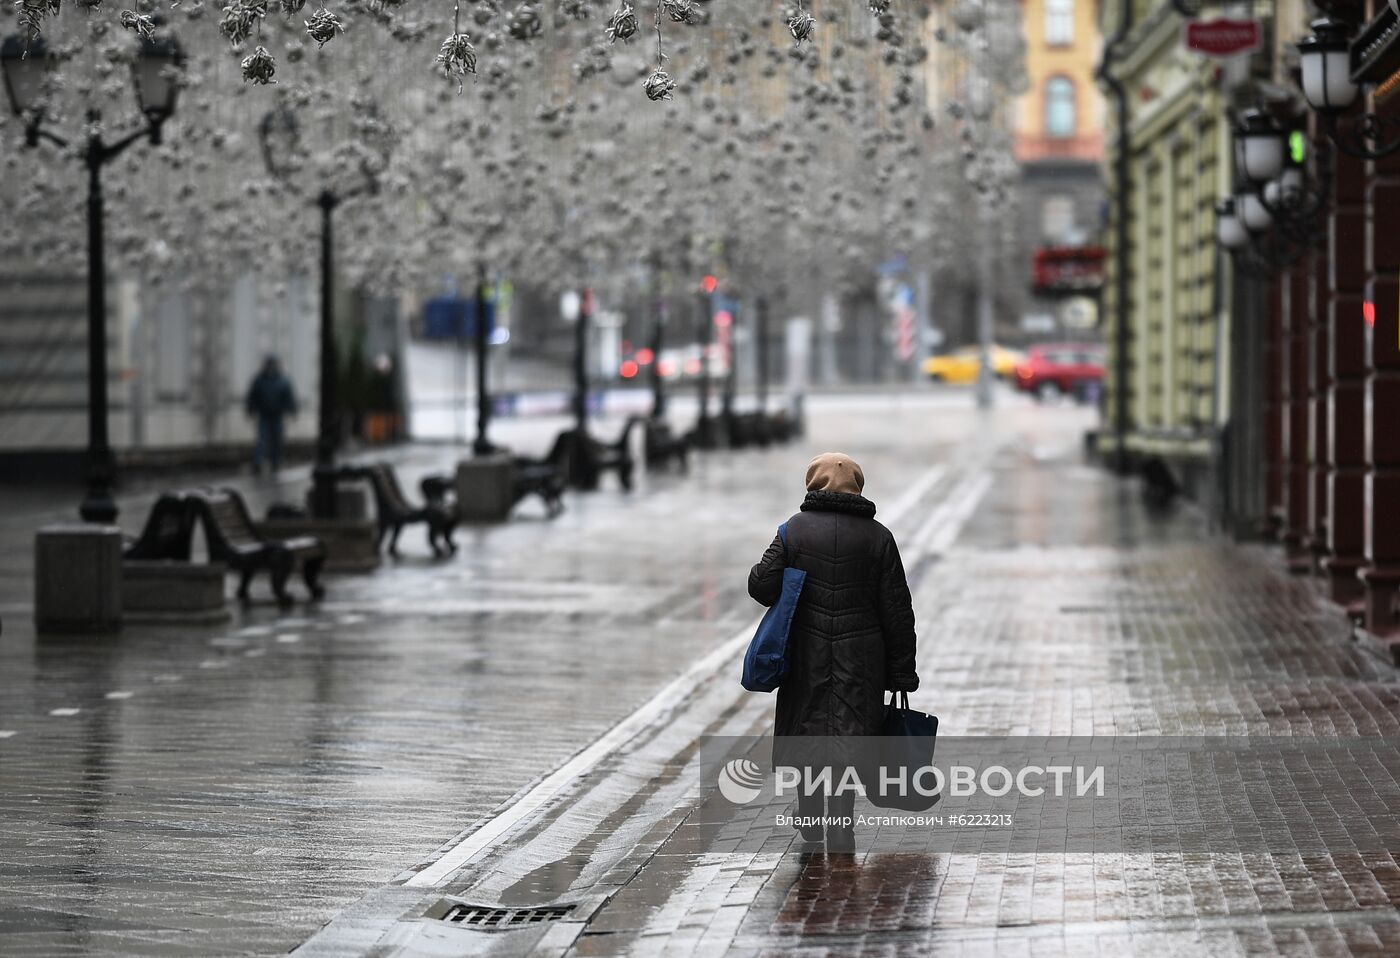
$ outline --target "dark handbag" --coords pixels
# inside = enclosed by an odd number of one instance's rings
[[[779,597],[764,615],[745,655],[741,683],[748,691],[771,692],[779,687],[787,672],[787,648],[791,623],[806,576],[805,571],[788,567],[784,569],[782,587]],[[786,549],[786,522],[779,526],[778,533]]]
[[[941,794],[924,795],[915,788],[917,769],[932,765],[938,724],[937,717],[909,708],[908,693],[893,693],[885,708],[880,737],[874,740],[873,754],[861,763],[861,777],[868,800],[877,807],[914,812],[928,810],[940,800]],[[919,776],[917,783],[927,790],[934,787],[933,775]],[[882,790],[882,777],[891,777],[904,784],[902,792],[899,783]]]

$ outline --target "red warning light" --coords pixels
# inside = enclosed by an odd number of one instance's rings
[[[644,347],[636,351],[635,359],[638,364],[642,366],[650,365],[654,359],[654,352],[649,348]]]
[[[621,363],[620,368],[620,374],[622,378],[630,379],[636,377],[638,373],[638,363],[632,360],[626,360]]]
[[[1376,310],[1374,302],[1367,301],[1363,303],[1363,317],[1368,327],[1374,328],[1376,321]]]
[[[708,294],[714,293],[718,285],[718,279],[713,275],[707,275],[703,277],[701,285],[703,291]]]
[[[714,321],[717,327],[722,328],[730,328],[733,324],[733,315],[728,311],[722,310],[715,313]]]

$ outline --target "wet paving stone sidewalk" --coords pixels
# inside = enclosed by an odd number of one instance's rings
[[[1210,538],[1196,514],[1149,515],[1128,485],[1085,469],[1072,457],[1037,458],[1023,445],[1005,450],[994,464],[995,482],[953,546],[925,570],[916,587],[922,685],[912,704],[940,715],[940,736],[1199,736],[1359,738],[1398,735],[1400,683],[1394,670],[1352,642],[1339,611],[1322,603],[1312,582],[1287,575],[1273,550]],[[930,832],[860,833],[854,856],[830,855],[795,840],[775,852],[776,830],[766,822],[712,824],[697,813],[592,920],[572,945],[573,954],[879,956],[890,955],[1388,955],[1400,952],[1400,848],[1347,848],[1344,838],[1329,834],[1326,853],[1300,851],[1320,827],[1288,793],[1301,785],[1281,777],[1250,784],[1269,851],[1076,852],[1062,829],[1042,852],[983,851],[976,830],[961,838],[956,851],[933,851]],[[1378,796],[1395,794],[1396,781],[1355,774],[1320,783],[1340,814],[1395,816]],[[1230,846],[1211,810],[1172,803],[1165,791],[1150,818],[1180,839],[1206,835]]]

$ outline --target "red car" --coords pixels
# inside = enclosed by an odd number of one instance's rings
[[[1052,399],[1068,393],[1086,401],[1098,395],[1104,372],[1104,348],[1098,344],[1059,343],[1034,346],[1028,351],[1026,360],[1016,367],[1015,383],[1020,390],[1033,393],[1038,399]]]

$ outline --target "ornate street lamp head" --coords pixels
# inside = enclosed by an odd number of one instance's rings
[[[1240,220],[1248,231],[1253,234],[1261,234],[1269,229],[1273,223],[1273,215],[1257,192],[1247,191],[1235,195],[1235,208]]]
[[[174,114],[180,85],[180,70],[184,62],[184,54],[178,42],[171,36],[160,36],[153,39],[143,39],[138,53],[132,65],[132,78],[138,105],[152,127],[153,140],[158,141],[159,126]]]
[[[1312,22],[1313,34],[1298,42],[1303,93],[1309,104],[1317,113],[1334,115],[1345,111],[1356,100],[1360,86],[1352,80],[1350,64],[1350,27],[1343,22],[1329,18],[1322,18]]]
[[[1261,185],[1278,177],[1283,170],[1286,146],[1286,135],[1275,119],[1267,112],[1253,108],[1243,115],[1236,129],[1240,172],[1253,184]]]
[[[42,36],[29,37],[20,35],[10,35],[0,45],[0,65],[3,69],[3,79],[11,110],[18,117],[35,114],[41,110],[44,89],[55,61]]]
[[[1228,250],[1239,250],[1249,243],[1249,234],[1237,214],[1235,198],[1224,198],[1216,205],[1217,225],[1217,239],[1221,246]]]
[[[1289,164],[1279,176],[1264,185],[1262,193],[1265,204],[1271,209],[1292,208],[1300,205],[1306,192],[1306,176],[1302,165]]]

